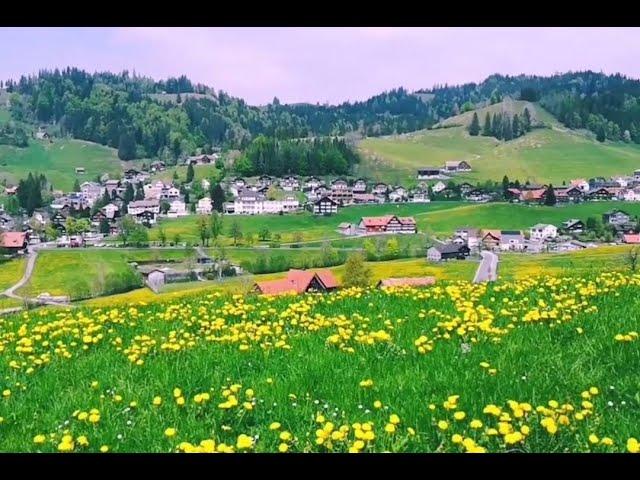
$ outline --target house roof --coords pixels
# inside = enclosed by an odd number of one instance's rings
[[[133,201],[129,203],[129,207],[136,208],[156,207],[159,206],[159,201],[156,199],[151,199],[147,200],[141,200]]]
[[[550,224],[545,224],[539,223],[530,228],[533,229],[543,229],[549,227],[551,227],[555,228],[555,226]]]
[[[347,222],[343,222],[338,225],[339,230],[340,229],[342,229],[351,228],[351,224]]]
[[[416,223],[415,219],[412,217],[397,217],[401,224],[410,225],[415,225]]]
[[[460,245],[452,243],[448,243],[444,244],[438,244],[433,247],[441,253],[455,253],[459,252],[464,249],[468,250],[468,247],[465,245]]]
[[[570,181],[571,185],[576,186],[581,184],[588,183],[585,179],[574,179]]]
[[[375,200],[376,196],[370,193],[356,193],[352,196],[354,200]]]
[[[7,232],[0,234],[0,246],[4,248],[22,248],[26,240],[26,232],[13,232]]]
[[[325,269],[314,272],[305,270],[289,270],[286,278],[277,280],[270,281],[256,282],[256,285],[262,294],[275,295],[291,292],[302,293],[306,291],[314,278],[315,278],[327,289],[339,287],[339,283],[331,271]]]
[[[521,192],[521,196],[523,200],[541,200],[543,197],[545,193],[545,189],[536,189],[534,190],[525,190]]]
[[[391,215],[385,215],[387,216],[371,217],[362,217],[362,222],[365,227],[369,227],[386,226],[389,222],[395,216]]]
[[[325,195],[326,196],[323,196],[315,202],[314,203],[316,204],[329,202],[336,205],[339,203],[333,200],[329,197]]]
[[[432,276],[427,277],[401,278],[393,278],[381,279],[376,286],[381,287],[389,287],[412,286],[426,286],[435,284],[436,278]]]
[[[468,163],[463,160],[459,160],[457,161],[446,161],[445,164],[446,167],[454,167],[458,166],[463,163]]]
[[[479,229],[474,227],[470,227],[464,226],[465,227],[460,227],[455,230],[458,232],[466,232],[470,235],[476,235],[479,233]]]
[[[489,235],[497,239],[500,239],[501,235],[501,230],[487,229],[486,230],[482,230],[482,237],[483,239],[487,236]]]
[[[640,234],[624,234],[623,237],[623,242],[626,243],[632,244],[636,244],[640,243]]]

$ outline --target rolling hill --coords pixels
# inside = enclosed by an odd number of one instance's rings
[[[631,174],[633,170],[640,167],[640,149],[639,145],[613,142],[600,143],[584,132],[564,128],[551,115],[538,105],[527,102],[513,101],[494,105],[477,110],[482,124],[486,111],[521,111],[527,105],[534,117],[545,124],[547,128],[538,128],[517,139],[506,142],[488,137],[471,137],[465,127],[471,120],[473,112],[468,112],[441,122],[442,128],[418,131],[408,134],[365,139],[358,146],[364,160],[356,173],[372,178],[395,183],[404,182],[415,178],[417,168],[428,166],[441,166],[447,160],[465,160],[471,164],[473,172],[455,177],[463,181],[501,180],[505,173],[512,180],[561,183],[577,177],[587,177]]]

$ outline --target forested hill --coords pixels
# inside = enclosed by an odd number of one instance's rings
[[[402,88],[383,93],[364,101],[333,106],[316,104],[283,105],[276,98],[267,106],[257,107],[208,86],[193,83],[184,76],[163,81],[122,73],[89,73],[73,68],[42,72],[37,75],[4,82],[13,120],[36,124],[52,124],[59,133],[117,148],[121,159],[158,157],[172,163],[178,158],[216,147],[245,149],[259,134],[281,140],[317,136],[344,135],[353,132],[366,136],[388,135],[427,128],[450,116],[501,101],[504,96],[539,103],[570,128],[589,128],[602,142],[606,139],[640,142],[640,82],[623,76],[588,72],[569,73],[547,77],[494,75],[479,84],[471,83],[459,86],[440,86],[411,93]]]

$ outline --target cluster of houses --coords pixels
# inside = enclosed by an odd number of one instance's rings
[[[470,172],[472,169],[469,163],[463,160],[456,161],[446,161],[442,167],[424,167],[417,170],[417,177],[419,180],[438,179],[443,179],[450,178],[451,174]]]

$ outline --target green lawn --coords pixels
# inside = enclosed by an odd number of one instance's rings
[[[364,139],[359,146],[364,159],[358,173],[372,178],[397,183],[415,179],[417,168],[428,166],[441,166],[448,160],[466,160],[473,168],[472,172],[455,176],[460,181],[501,180],[505,174],[512,180],[517,179],[523,183],[527,180],[541,183],[550,181],[557,185],[575,178],[632,174],[635,169],[640,168],[640,146],[608,142],[602,144],[579,133],[556,127],[552,129],[537,129],[515,140],[503,142],[487,137],[470,137],[463,126],[450,128],[416,132],[400,136]]]
[[[33,273],[28,285],[19,291],[33,297],[43,292],[47,292],[53,295],[69,295],[73,299],[84,298],[129,290],[142,285],[142,282],[128,262],[150,260],[175,259],[179,260],[185,258],[186,254],[185,250],[113,249],[102,250],[96,249],[65,249],[61,250],[44,251],[39,254]]]
[[[22,278],[26,264],[26,260],[22,258],[0,262],[0,293],[16,283]]]
[[[9,184],[16,184],[18,180],[27,176],[29,172],[43,173],[52,184],[54,188],[70,192],[76,179],[80,181],[93,181],[97,175],[108,173],[115,177],[121,175],[122,167],[115,150],[94,143],[77,140],[57,139],[52,143],[30,139],[29,147],[21,149],[4,145],[0,147],[0,180],[6,179]],[[75,175],[75,167],[83,167],[87,170],[84,175]]]

